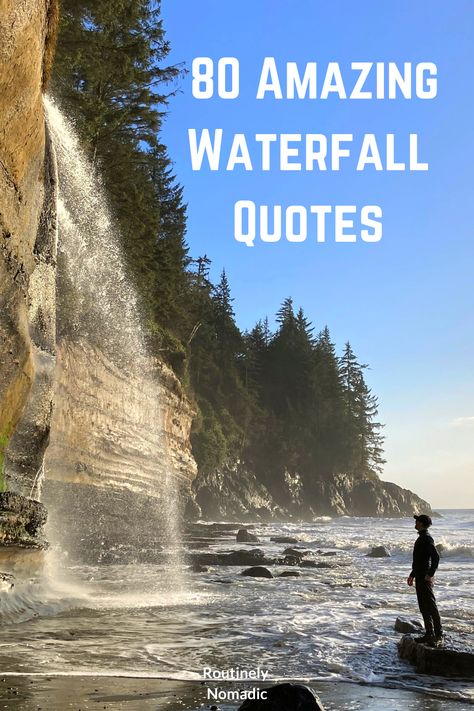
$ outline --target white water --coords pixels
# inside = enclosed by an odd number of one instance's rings
[[[150,372],[150,362],[140,317],[137,296],[127,276],[121,251],[119,232],[109,209],[106,196],[99,176],[83,152],[74,128],[51,98],[45,98],[45,109],[47,121],[57,157],[59,186],[58,193],[58,301],[62,326],[73,339],[90,343],[99,348],[125,372],[141,377],[147,393],[151,393],[143,419],[147,423],[156,422],[158,431],[162,420],[160,405],[160,385]],[[175,571],[179,571],[180,565],[179,555],[180,543],[177,479],[172,470],[170,458],[165,455],[165,463],[157,463],[157,484],[160,499],[166,505],[157,506],[157,514],[162,524]],[[54,543],[67,551],[67,543],[61,535],[61,522],[55,521],[47,533],[57,532]],[[125,411],[127,405],[126,398],[117,393],[117,401],[122,402]],[[173,587],[178,585],[179,572],[175,572]],[[162,451],[166,453],[166,441],[162,441]],[[155,403],[150,412],[150,402]]]
[[[0,647],[0,668],[5,672],[74,673],[192,679],[202,677],[204,665],[219,669],[260,667],[270,672],[270,677],[362,682],[370,685],[412,689],[425,695],[443,698],[443,709],[456,709],[460,698],[466,705],[474,701],[474,688],[463,682],[416,674],[409,664],[398,660],[394,624],[397,615],[420,620],[414,591],[406,585],[416,533],[411,519],[394,520],[341,518],[302,524],[256,526],[265,554],[280,554],[285,546],[268,540],[275,535],[293,535],[302,541],[318,560],[338,565],[329,569],[301,569],[301,578],[252,579],[240,576],[241,567],[210,567],[208,574],[195,574],[192,592],[175,597],[156,592],[164,569],[153,565],[75,567],[72,572],[82,599],[44,599],[36,605],[40,618],[2,628],[2,636],[7,648]],[[474,617],[474,574],[471,555],[474,548],[474,511],[444,512],[444,518],[436,520],[432,530],[436,542],[443,541],[450,551],[441,560],[435,588],[446,633],[457,639],[470,639]],[[373,545],[386,544],[393,554],[389,559],[374,559],[365,557]],[[217,540],[207,551],[221,551],[244,547],[231,538]],[[319,549],[323,552],[336,551],[335,557],[315,553]]]

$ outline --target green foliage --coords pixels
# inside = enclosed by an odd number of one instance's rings
[[[316,336],[302,308],[296,311],[291,297],[284,300],[276,316],[276,330],[272,334],[267,320],[258,322],[250,332],[242,334],[236,324],[230,285],[225,270],[215,286],[210,279],[210,259],[205,255],[191,260],[185,240],[186,216],[182,187],[176,183],[168,153],[160,138],[163,117],[173,93],[173,82],[182,75],[182,67],[165,65],[169,49],[161,21],[159,3],[152,0],[64,0],[52,90],[75,121],[87,151],[100,170],[121,232],[124,253],[141,299],[151,352],[167,360],[186,386],[199,410],[191,436],[195,457],[202,472],[211,472],[229,460],[242,459],[283,503],[288,494],[287,480],[297,476],[309,505],[318,495],[318,484],[340,472],[363,478],[375,478],[383,465],[381,427],[377,420],[377,401],[363,379],[365,366],[359,364],[349,344],[339,360],[327,326]]]
[[[182,199],[182,189],[175,181],[170,160],[165,147],[160,140],[160,130],[168,101],[174,92],[169,86],[183,73],[180,67],[166,65],[165,61],[170,49],[162,26],[159,3],[147,0],[63,0],[59,38],[52,82],[52,91],[66,111],[73,117],[87,152],[100,169],[114,215],[118,222],[129,269],[141,296],[145,317],[175,331],[182,326],[184,305],[179,297],[186,284],[187,248],[185,241],[186,209]]]

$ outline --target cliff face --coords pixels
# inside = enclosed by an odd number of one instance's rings
[[[54,268],[56,246],[54,162],[45,130],[41,93],[51,49],[57,8],[56,1],[0,0],[0,345],[0,478],[6,475],[8,488],[21,493],[29,493],[40,465],[47,442],[51,409],[55,327]]]
[[[153,538],[153,525],[178,496],[191,499],[191,484],[197,473],[189,438],[194,412],[172,370],[150,359],[142,364],[143,376],[118,368],[99,350],[88,344],[63,340],[59,346],[56,372],[56,200],[57,184],[54,153],[44,122],[42,94],[51,63],[57,17],[57,0],[0,0],[0,489],[5,484],[10,491],[27,496],[38,494],[35,485],[47,445],[44,499],[64,537],[66,522],[70,539],[83,548],[84,538],[103,544],[109,539],[140,543]],[[397,485],[374,481],[358,481],[344,474],[330,481],[316,482],[309,507],[302,494],[289,491],[286,500],[275,500],[258,478],[258,474],[236,461],[207,476],[199,475],[194,486],[195,497],[206,518],[280,518],[333,514],[403,516],[418,510],[431,511],[428,504]],[[3,501],[8,527],[0,530],[0,542],[15,541],[31,522],[16,497]],[[161,381],[160,393],[151,383]],[[44,521],[44,511],[35,517]]]
[[[361,479],[345,474],[336,475],[331,480],[314,480],[311,492],[306,493],[297,486],[289,485],[285,491],[279,491],[278,496],[272,495],[258,479],[255,472],[250,471],[242,462],[236,462],[208,475],[199,474],[193,484],[196,500],[205,519],[256,520],[282,520],[295,519],[310,520],[316,516],[328,515],[335,516],[401,517],[410,516],[415,512],[432,513],[430,505],[412,492],[389,482]]]
[[[150,388],[150,379],[126,373],[113,364],[97,349],[87,344],[79,344],[64,340],[58,346],[54,409],[49,447],[46,456],[47,480],[125,489],[157,498],[161,497],[160,475],[165,476],[166,461],[183,489],[189,489],[191,481],[196,476],[196,465],[190,449],[189,434],[194,413],[176,377],[168,367],[161,363],[148,363],[149,373],[160,379],[159,402],[157,407],[156,390]]]
[[[143,364],[143,377],[126,372],[115,365],[99,350],[87,344],[74,343],[64,339],[58,346],[53,418],[49,446],[46,453],[44,499],[52,519],[71,529],[70,533],[76,536],[95,531],[101,538],[139,540],[152,529],[169,503],[170,488],[166,484],[172,479],[172,491],[179,490],[182,497],[189,497],[191,482],[196,474],[196,465],[191,452],[189,435],[194,413],[176,377],[166,365],[151,361]],[[157,378],[160,382],[159,393],[153,384]]]

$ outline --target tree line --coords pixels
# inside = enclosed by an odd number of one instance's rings
[[[252,468],[278,500],[291,485],[302,487],[310,499],[316,482],[343,471],[362,478],[375,478],[383,465],[381,425],[377,421],[377,400],[364,381],[365,364],[360,364],[348,342],[339,358],[327,327],[316,334],[301,308],[296,310],[290,297],[284,300],[276,317],[276,328],[272,331],[267,320],[259,321],[251,331],[242,333],[236,323],[230,286],[224,270],[217,285],[210,280],[210,259],[206,254],[192,259],[186,240],[186,211],[182,187],[175,178],[171,159],[161,138],[162,123],[185,67],[166,63],[170,49],[163,26],[159,3],[152,0],[62,0],[62,13],[51,90],[68,114],[73,117],[88,155],[100,171],[118,224],[128,271],[139,295],[151,352],[165,359],[175,370],[198,408],[192,435],[193,450],[201,472],[210,472],[227,462],[240,460]]]

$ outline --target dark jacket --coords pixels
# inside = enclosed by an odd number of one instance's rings
[[[423,577],[427,575],[432,576],[434,575],[438,567],[440,556],[434,544],[433,538],[426,529],[418,531],[418,538],[414,544],[413,555],[413,567],[409,577]]]

